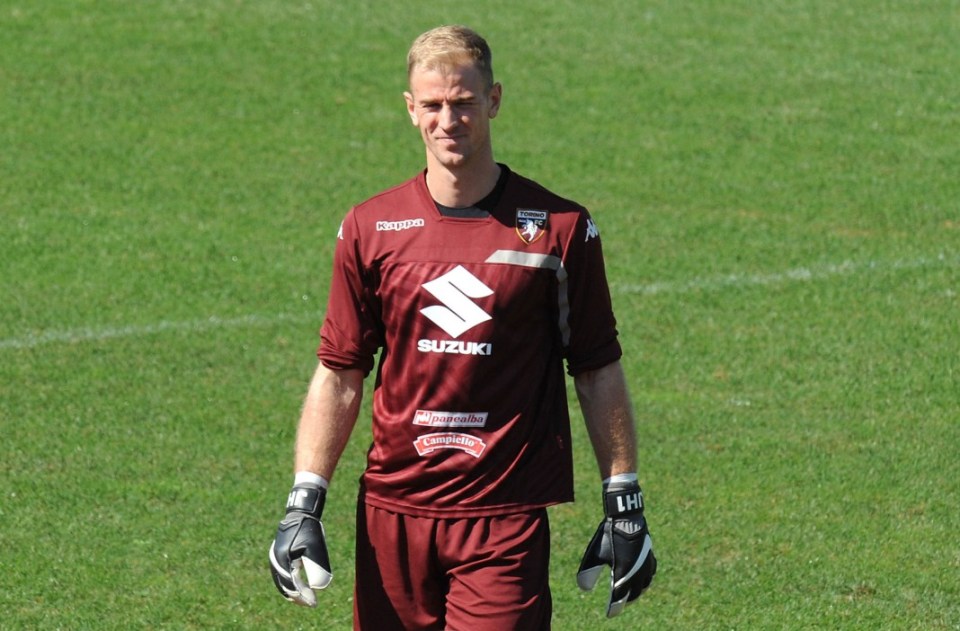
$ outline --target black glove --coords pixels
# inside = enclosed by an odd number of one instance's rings
[[[288,498],[285,518],[280,522],[275,539],[269,550],[272,576],[279,591],[286,599],[301,605],[315,607],[317,602],[313,589],[325,589],[333,578],[326,546],[324,529],[320,520],[327,490],[316,485],[301,484],[294,486]],[[306,574],[306,582],[301,573]]]
[[[611,590],[607,610],[607,617],[613,617],[621,613],[625,606],[638,598],[650,585],[656,572],[657,564],[652,548],[652,542],[643,513],[643,497],[638,482],[622,483],[612,483],[604,489],[604,518],[586,549],[577,576],[578,585],[583,590],[590,590],[595,587],[605,564],[611,567]]]

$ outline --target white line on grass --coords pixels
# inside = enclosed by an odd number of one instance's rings
[[[51,330],[0,340],[0,349],[27,349],[51,343],[73,343],[89,341],[93,342],[126,337],[139,337],[173,331],[196,333],[221,329],[249,327],[264,327],[287,321],[304,321],[308,318],[320,320],[321,314],[300,315],[280,314],[269,316],[252,314],[233,318],[221,318],[214,316],[204,319],[180,321],[161,321],[151,324],[96,328],[88,327],[64,330]]]
[[[621,293],[650,295],[670,293],[682,293],[743,287],[776,285],[792,282],[817,280],[837,276],[846,276],[874,271],[915,269],[938,266],[953,266],[960,263],[960,259],[940,253],[934,258],[925,257],[917,259],[886,262],[871,261],[859,263],[848,261],[838,264],[825,264],[817,266],[795,268],[784,272],[763,274],[731,274],[697,278],[685,281],[664,281],[645,284],[619,284],[614,286],[614,290]]]
[[[716,290],[741,287],[762,286],[823,279],[884,270],[902,270],[941,266],[954,266],[960,264],[960,259],[940,253],[935,257],[887,262],[871,261],[858,263],[848,261],[841,263],[797,268],[778,273],[760,274],[733,274],[696,278],[685,281],[667,281],[644,284],[618,284],[613,287],[614,292],[649,295]],[[115,338],[139,337],[172,331],[199,333],[212,330],[247,327],[266,327],[281,322],[295,322],[313,318],[319,322],[321,314],[292,314],[259,315],[253,314],[232,318],[209,317],[205,319],[178,321],[161,321],[151,324],[114,327],[88,327],[72,329],[43,331],[0,340],[0,349],[28,349],[52,343],[98,342]]]

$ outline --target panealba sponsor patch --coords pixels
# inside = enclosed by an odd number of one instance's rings
[[[478,459],[485,449],[486,445],[481,439],[467,434],[452,432],[426,434],[421,436],[413,443],[419,455],[423,456],[439,450],[448,449],[456,449],[466,453]]]
[[[544,235],[547,229],[548,221],[548,212],[543,210],[523,209],[517,209],[516,216],[516,232],[522,241],[527,244],[532,244]]]
[[[476,427],[481,428],[485,426],[488,416],[488,412],[464,412],[421,410],[417,410],[413,421],[415,425],[435,427]]]

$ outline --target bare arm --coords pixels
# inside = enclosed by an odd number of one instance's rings
[[[304,404],[298,428],[295,453],[295,472],[310,471],[330,480],[346,445],[358,417],[363,386],[363,373],[359,370],[332,370],[319,363],[310,385]]]
[[[637,447],[633,412],[621,363],[617,361],[601,368],[578,375],[573,379],[580,405],[595,454],[602,480],[621,473],[633,473],[637,471]]]

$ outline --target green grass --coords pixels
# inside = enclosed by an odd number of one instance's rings
[[[358,3],[253,1],[145,2],[45,0],[0,6],[0,629],[181,629],[350,628],[354,493],[370,431],[364,422],[348,447],[325,513],[336,577],[316,612],[295,608],[276,595],[264,557],[288,491],[295,420],[312,369],[336,226],[349,206],[422,168],[422,147],[403,110],[404,54],[414,35],[444,21],[470,23],[490,39],[506,98],[494,129],[497,159],[590,207],[602,230],[641,441],[642,477],[661,570],[651,591],[615,623],[602,621],[603,595],[577,592],[574,571],[599,515],[598,478],[582,425],[575,419],[578,502],[552,509],[555,629],[960,629],[960,362],[957,343],[960,282],[960,8],[955,1],[593,2]]]

